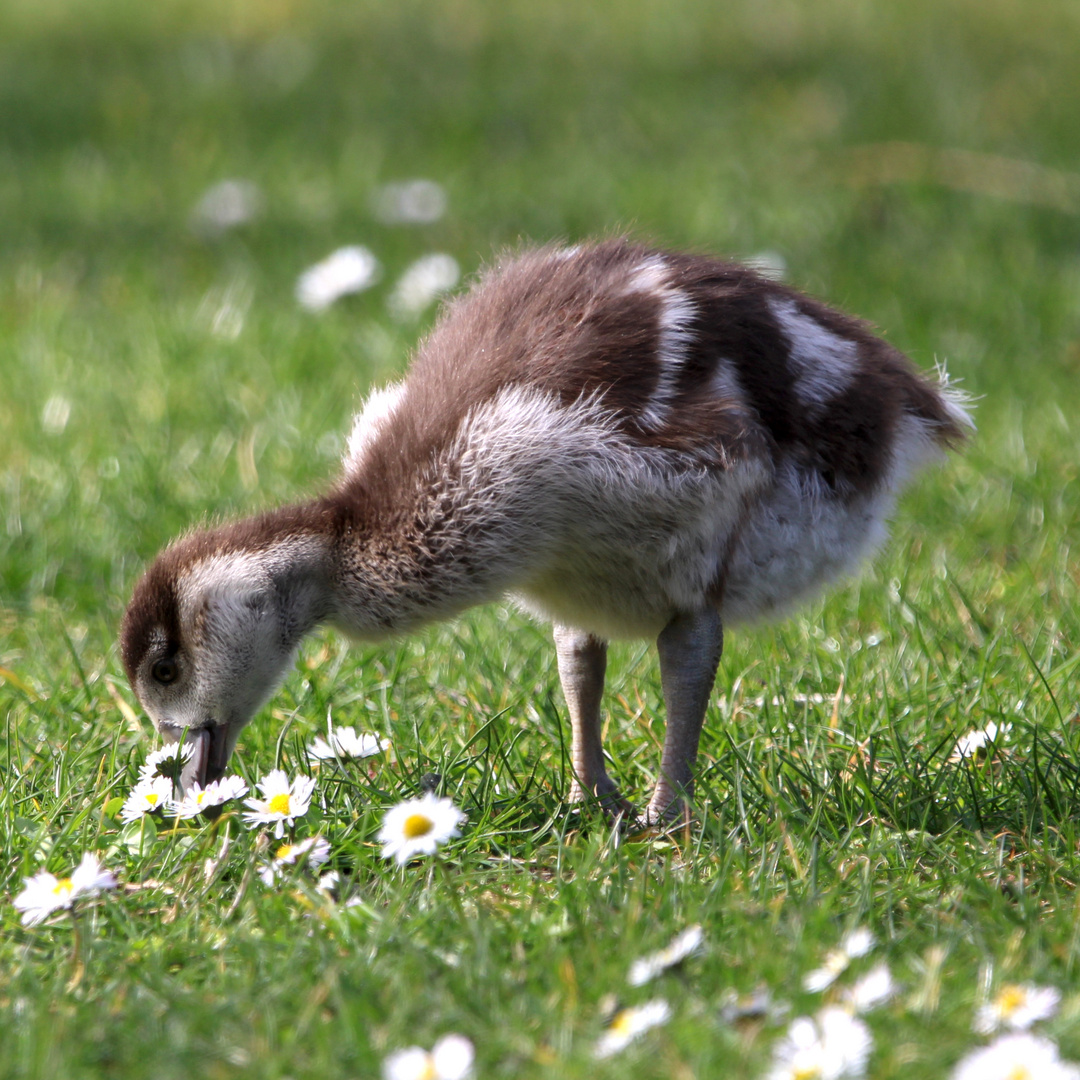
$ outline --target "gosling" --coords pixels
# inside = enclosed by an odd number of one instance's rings
[[[667,723],[658,777],[640,822],[657,826],[687,817],[701,731],[727,625],[779,616],[856,566],[883,541],[898,492],[916,469],[962,441],[972,422],[962,397],[943,377],[930,379],[862,323],[741,265],[613,240],[566,248],[548,247],[498,258],[467,293],[448,304],[400,383],[373,392],[354,421],[340,476],[326,493],[301,503],[183,536],[160,554],[136,585],[121,631],[121,656],[133,689],[164,738],[194,747],[181,784],[206,784],[222,775],[241,731],[282,682],[305,635],[325,623],[363,641],[398,635],[507,595],[553,628],[558,667],[572,729],[572,801],[595,799],[613,816],[634,814],[605,769],[600,712],[609,639],[656,639]]]

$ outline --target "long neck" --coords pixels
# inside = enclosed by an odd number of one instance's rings
[[[473,551],[457,536],[390,534],[380,532],[348,538],[335,544],[330,562],[327,621],[350,636],[374,640],[416,629],[423,625],[453,616],[470,607],[498,598],[513,582],[515,575],[505,564],[507,560],[482,557],[486,544]]]
[[[242,617],[245,604],[263,612],[275,612],[275,650],[289,652],[318,624],[335,618],[334,571],[336,543],[332,524],[315,503],[287,506],[184,538],[165,554],[167,559],[193,567],[181,576],[182,592],[190,605],[200,605],[206,596],[231,596],[239,598],[233,603]]]
[[[332,547],[324,536],[315,534],[289,540],[266,552],[266,563],[272,582],[284,643],[290,648],[295,648],[303,638],[320,624],[334,618],[335,606],[332,583]]]
[[[342,494],[312,503],[289,506],[224,527],[210,538],[219,553],[201,566],[209,586],[220,572],[234,587],[267,590],[278,615],[282,648],[291,652],[315,627],[326,622],[354,637],[375,640],[410,630],[498,596],[508,585],[508,576],[499,559],[491,557],[491,543],[471,543],[457,529],[440,527],[426,515],[409,514],[410,528],[399,517],[358,512],[355,493]]]
[[[319,541],[317,557],[299,561],[295,569],[296,610],[316,623],[327,622],[353,637],[376,640],[452,616],[472,606],[497,599],[518,581],[536,549],[509,529],[505,516],[471,507],[463,514],[460,502],[450,511],[437,491],[427,490],[407,507],[357,510],[358,494],[345,489],[305,508],[309,528]],[[285,512],[294,515],[299,507]]]

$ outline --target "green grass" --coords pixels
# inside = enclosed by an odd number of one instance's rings
[[[848,928],[869,925],[904,992],[873,1015],[872,1077],[939,1078],[974,1044],[970,1018],[983,987],[1027,979],[1063,988],[1065,1003],[1046,1031],[1080,1061],[1080,705],[1080,564],[1073,546],[1080,533],[1080,163],[1080,19],[1067,1],[1021,2],[620,3],[161,3],[13,0],[0,11],[0,778],[0,1077],[368,1077],[389,1051],[457,1030],[476,1042],[480,1077],[761,1077],[784,1023],[735,1030],[720,1018],[725,992],[766,986],[798,1016],[820,1004],[800,983]],[[138,838],[109,812],[155,741],[147,723],[124,718],[133,702],[114,649],[117,623],[138,568],[171,536],[206,517],[245,512],[308,492],[332,473],[351,411],[365,389],[400,371],[424,326],[394,323],[385,301],[400,270],[426,251],[450,251],[470,274],[501,245],[623,231],[668,244],[741,256],[781,252],[790,281],[871,320],[924,367],[941,358],[978,400],[979,434],[965,455],[924,476],[901,504],[890,545],[861,579],[783,625],[731,632],[702,744],[697,826],[669,840],[618,843],[602,821],[567,809],[566,724],[547,632],[498,607],[375,649],[317,635],[278,697],[244,735],[237,765],[251,781],[276,764],[295,771],[326,716],[389,736],[394,748],[370,769],[322,768],[315,805],[297,835],[325,834],[344,885],[336,905],[303,878],[268,890],[251,873],[263,852],[238,817]],[[606,704],[614,774],[638,798],[654,779],[662,730],[658,669],[644,644],[614,647]],[[434,771],[470,821],[440,858],[398,869],[383,863],[374,839],[382,813]],[[78,949],[68,917],[24,929],[10,900],[39,867],[67,872],[88,849],[101,853],[124,887],[80,909]],[[316,317],[299,310],[291,295],[298,272],[344,243],[367,243],[385,267],[382,283]],[[257,182],[266,200],[261,218],[212,242],[190,231],[189,211],[207,186],[228,176]],[[380,182],[428,176],[446,185],[450,213],[422,228],[379,224],[370,200]],[[591,1058],[611,993],[627,1004],[666,996],[674,1020],[604,1065]],[[628,964],[694,921],[704,925],[707,951],[654,988],[628,989]],[[992,721],[1013,729],[990,761],[950,761],[956,736]],[[236,338],[215,335],[212,316],[229,296],[245,313]],[[884,142],[914,144],[904,177],[886,179]],[[988,155],[965,174],[948,149]],[[1017,174],[1001,157],[1038,167]]]

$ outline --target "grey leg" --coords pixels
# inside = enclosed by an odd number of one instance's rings
[[[607,810],[619,813],[629,808],[620,797],[615,784],[607,774],[602,751],[600,707],[606,668],[607,644],[589,633],[556,624],[553,628],[560,677],[572,727],[572,765],[574,774],[569,795],[571,801],[578,802],[596,796]]]
[[[657,641],[667,718],[659,779],[645,814],[646,824],[658,824],[688,818],[688,800],[692,793],[694,765],[706,709],[722,651],[723,635],[720,615],[714,610],[677,615],[661,633]]]

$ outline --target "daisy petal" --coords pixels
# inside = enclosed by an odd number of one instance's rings
[[[419,799],[409,800],[394,807],[385,815],[382,827],[377,838],[383,845],[383,858],[394,859],[402,866],[415,856],[433,854],[442,843],[461,834],[458,827],[466,817],[449,799],[436,797],[432,792]]]

